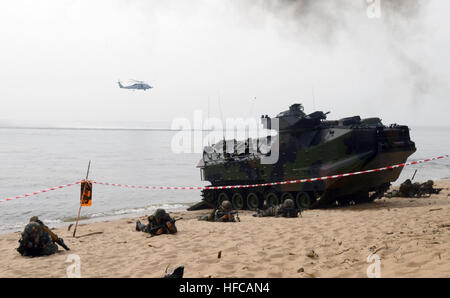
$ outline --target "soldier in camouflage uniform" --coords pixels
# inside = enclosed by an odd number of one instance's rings
[[[433,187],[434,183],[432,180],[428,180],[428,181],[422,184],[421,187],[422,192],[426,194],[439,194],[442,190],[442,188],[435,188]]]
[[[264,204],[266,208],[261,210],[262,209],[258,209],[256,214],[252,215],[255,217],[268,217],[272,216],[279,217],[287,217],[291,218],[298,217],[299,212],[301,212],[300,210],[296,209],[293,200],[289,199],[287,199],[281,204],[276,206],[272,206],[268,207],[266,202],[265,200]]]
[[[17,250],[21,255],[33,257],[36,256],[50,255],[58,252],[58,246],[54,242],[49,234],[43,230],[44,223],[39,220],[37,216],[33,216],[30,220],[29,224],[27,224],[23,232],[19,241],[19,246]]]
[[[269,206],[267,200],[264,200],[263,206],[262,209],[257,209],[257,213],[252,215],[255,217],[262,217],[275,216],[277,206]]]
[[[148,217],[149,224],[145,225],[138,220],[136,223],[136,231],[140,231],[144,232],[149,233],[154,236],[165,234],[172,234],[177,233],[177,229],[175,225],[175,220],[171,218],[169,214],[163,209],[157,209],[154,214]]]
[[[426,182],[421,184],[417,182],[413,184],[410,179],[408,179],[401,184],[399,190],[395,190],[390,193],[388,193],[387,197],[421,197],[427,194],[429,195],[434,194],[439,194],[442,189],[437,188],[433,188],[434,181],[430,180]]]
[[[210,215],[201,217],[200,216],[199,220],[213,221],[218,222],[236,222],[236,219],[240,220],[238,216],[234,217],[236,216],[233,215],[238,213],[232,209],[232,205],[230,201],[226,200],[222,202],[221,206],[213,211]]]
[[[415,183],[413,184],[410,179],[407,179],[405,182],[400,185],[399,192],[399,196],[404,197],[413,197],[419,194],[420,192],[420,185],[419,183]]]

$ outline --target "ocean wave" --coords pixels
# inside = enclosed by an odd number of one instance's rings
[[[118,209],[109,211],[94,213],[86,216],[90,218],[95,218],[113,216],[133,214],[153,213],[156,209],[161,208],[166,210],[170,212],[181,211],[186,210],[189,205],[185,204],[173,203],[175,204],[157,204],[144,207]]]
[[[25,227],[29,222],[30,221],[20,221],[22,222],[11,223],[7,223],[2,225],[0,229],[0,231],[16,231],[24,229]],[[43,224],[50,225],[59,224],[63,223],[63,221],[59,219],[51,219],[45,218],[41,218],[39,219],[45,223]]]

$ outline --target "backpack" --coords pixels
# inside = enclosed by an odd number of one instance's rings
[[[58,249],[56,244],[52,240],[49,234],[44,231],[39,223],[35,222],[30,222],[25,228],[19,241],[19,246],[17,250],[21,255],[26,256],[32,256],[49,255],[55,253]]]

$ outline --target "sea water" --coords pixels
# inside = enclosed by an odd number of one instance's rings
[[[48,188],[78,181],[85,178],[88,162],[92,161],[88,178],[96,181],[143,186],[206,186],[208,182],[201,182],[199,170],[196,166],[201,157],[200,153],[174,153],[171,147],[172,138],[177,132],[165,130],[89,129],[62,129],[0,128],[0,199],[21,195]],[[150,214],[157,208],[162,207],[169,211],[184,210],[190,205],[201,199],[199,190],[153,190],[97,185],[93,185],[93,203],[91,207],[83,207],[81,214],[83,219],[91,219],[104,220],[112,217]],[[29,197],[0,203],[0,232],[22,229],[31,216],[37,215],[48,224],[55,224],[73,221],[77,215],[79,204],[80,186],[76,185]],[[450,127],[412,127],[411,132],[411,139],[416,142],[417,152],[410,157],[409,161],[422,159],[450,153]],[[450,158],[405,168],[396,184],[411,177],[417,168],[416,181],[421,181],[450,178]]]

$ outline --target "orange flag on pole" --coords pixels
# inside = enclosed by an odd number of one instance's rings
[[[81,206],[91,206],[92,204],[92,182],[90,181],[83,180],[81,183],[81,191],[80,202]],[[84,190],[84,194],[83,192]]]

